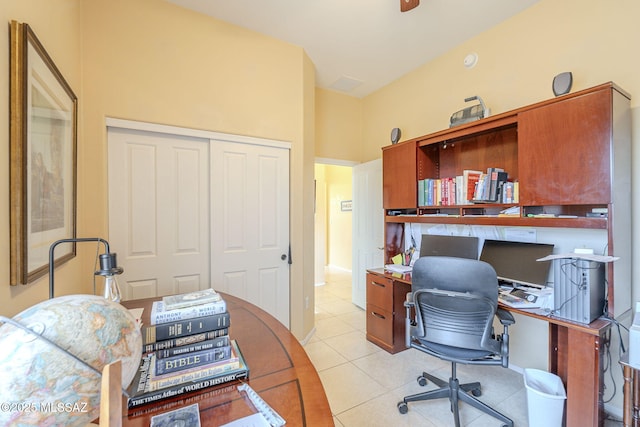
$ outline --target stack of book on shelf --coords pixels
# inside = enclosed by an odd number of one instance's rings
[[[229,337],[230,316],[224,299],[212,289],[202,291],[165,297],[161,300],[153,302],[150,318],[150,325],[143,325],[141,329],[143,340],[143,354],[140,366],[128,390],[128,404],[129,408],[213,386],[226,382],[248,377],[249,371],[236,342]]]
[[[518,203],[519,186],[517,181],[509,181],[507,172],[500,168],[490,167],[486,173],[482,173],[479,178],[476,185],[473,198],[473,203],[501,203],[505,204],[514,203]]]
[[[489,167],[486,172],[464,169],[462,175],[450,177],[418,180],[418,206],[443,206],[466,205],[477,203],[517,203],[517,192],[518,188],[517,183],[508,181],[508,174],[501,168]]]

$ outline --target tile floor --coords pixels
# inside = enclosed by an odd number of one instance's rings
[[[408,426],[442,427],[454,425],[448,401],[441,399],[434,401],[410,403],[408,413],[404,415],[399,414],[396,405],[404,396],[426,390],[417,384],[416,378],[425,370],[443,379],[450,378],[450,364],[412,349],[392,355],[366,340],[365,312],[351,303],[351,273],[327,268],[325,278],[327,284],[316,287],[316,332],[304,347],[318,371],[326,392],[337,427]],[[510,369],[458,365],[458,377],[463,381],[479,381],[484,385],[481,399],[513,419],[516,426],[527,426],[526,393],[522,375]],[[461,424],[468,427],[501,426],[499,421],[465,404],[461,404]],[[606,427],[620,426],[622,423],[606,421]]]

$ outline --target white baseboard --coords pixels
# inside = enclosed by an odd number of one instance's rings
[[[352,269],[350,269],[338,266],[332,264],[328,264],[327,267],[331,269],[338,270],[350,273],[352,273]]]
[[[316,331],[315,325],[310,331],[300,342],[303,346],[307,344],[310,339],[312,338]]]

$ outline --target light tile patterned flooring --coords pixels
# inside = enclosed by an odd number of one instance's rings
[[[318,371],[327,395],[336,427],[414,426],[429,427],[448,427],[454,425],[447,399],[410,403],[408,414],[400,415],[396,405],[404,396],[435,387],[430,383],[425,388],[418,385],[416,379],[424,370],[446,381],[450,375],[450,364],[412,349],[392,355],[366,340],[365,333],[365,312],[351,303],[351,273],[327,268],[325,278],[327,284],[315,287],[316,309],[315,320],[316,332],[305,346],[306,351]],[[522,375],[510,369],[459,365],[458,376],[462,382],[479,381],[483,384],[481,400],[512,418],[517,427],[527,426],[526,392]],[[461,402],[461,424],[468,427],[501,426],[499,421]],[[605,426],[614,426],[622,424],[607,422]]]

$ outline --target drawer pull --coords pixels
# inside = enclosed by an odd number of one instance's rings
[[[371,281],[371,284],[379,287],[385,288],[387,286],[384,284],[373,281]]]
[[[371,314],[372,315],[379,318],[384,320],[385,318],[385,316],[378,313],[372,311]]]

